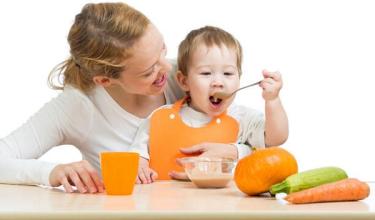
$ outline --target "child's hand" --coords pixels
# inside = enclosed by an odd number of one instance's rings
[[[275,99],[278,98],[279,92],[282,87],[282,78],[280,73],[278,72],[272,72],[265,70],[263,70],[262,74],[263,72],[264,79],[260,84],[260,86],[263,90],[262,96],[266,101],[270,101]]]
[[[138,175],[136,181],[137,184],[148,184],[153,182],[157,179],[158,175],[156,172],[149,167],[149,163],[148,160],[142,157],[141,156],[139,160]]]

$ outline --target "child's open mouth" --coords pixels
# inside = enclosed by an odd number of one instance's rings
[[[221,104],[222,100],[222,99],[214,97],[215,96],[210,96],[209,99],[212,105],[215,106],[219,106]]]

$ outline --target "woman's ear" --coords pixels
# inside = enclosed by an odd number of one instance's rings
[[[108,87],[112,85],[112,81],[109,77],[105,76],[97,75],[99,76],[95,76],[93,77],[93,81],[96,85],[100,85],[104,87]]]
[[[190,90],[187,82],[187,76],[182,73],[181,71],[177,71],[176,76],[177,83],[178,83],[182,90],[184,90],[186,92]]]

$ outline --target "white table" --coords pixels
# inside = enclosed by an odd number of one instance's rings
[[[220,189],[198,189],[189,182],[161,181],[146,185],[136,185],[133,195],[129,196],[108,196],[104,194],[93,194],[65,193],[58,189],[43,188],[35,186],[10,185],[0,184],[0,219],[166,219],[255,219],[259,220],[272,219],[304,220],[311,219],[351,219],[375,219],[375,198],[374,194],[375,184],[370,184],[372,192],[367,199],[356,202],[323,203],[304,205],[288,205],[282,204],[270,197],[248,197],[240,192],[233,183],[228,188]]]

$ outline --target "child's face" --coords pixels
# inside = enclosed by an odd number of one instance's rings
[[[182,79],[183,88],[190,93],[191,99],[191,107],[198,111],[205,113],[211,117],[219,115],[225,111],[232,102],[234,97],[224,100],[220,100],[214,103],[213,94],[217,92],[232,92],[238,88],[240,83],[239,74],[236,61],[237,59],[235,51],[224,46],[220,47],[216,46],[208,47],[203,44],[200,44],[192,55],[192,57],[187,75],[183,81]]]

